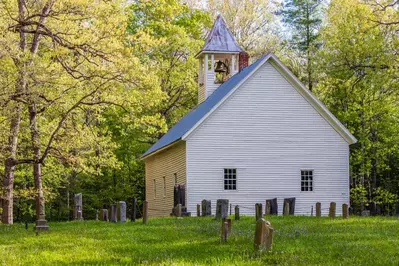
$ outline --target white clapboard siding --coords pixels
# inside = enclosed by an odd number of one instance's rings
[[[341,215],[341,204],[349,202],[349,148],[347,143],[330,125],[270,63],[266,63],[188,137],[186,144],[187,160],[187,180],[188,210],[196,216],[196,205],[204,199],[212,200],[212,212],[215,213],[216,200],[222,198],[229,199],[231,204],[243,206],[240,210],[241,214],[254,215],[254,203],[265,203],[265,199],[278,198],[279,214],[283,209],[283,198],[296,197],[296,214],[310,215],[311,207],[318,201],[322,203],[322,214],[327,216],[329,203],[334,200],[337,204],[337,215]],[[237,168],[237,191],[225,191],[223,185],[223,168]],[[301,169],[312,169],[314,173],[314,192],[301,192],[300,185],[301,180],[300,173]]]

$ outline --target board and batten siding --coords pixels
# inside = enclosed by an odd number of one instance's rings
[[[169,216],[173,207],[173,203],[175,179],[175,173],[176,175],[178,184],[186,184],[186,155],[185,142],[181,141],[168,148],[153,155],[152,155],[145,159],[146,185],[146,199],[149,204],[149,210],[148,212],[150,217]],[[164,177],[166,186],[164,191]],[[154,189],[154,181],[156,185],[156,189]]]
[[[212,200],[212,213],[215,214],[216,199],[228,199],[232,205],[241,205],[240,212],[247,215],[255,215],[254,205],[261,202],[264,206],[267,199],[278,198],[278,210],[280,215],[283,210],[283,198],[296,197],[296,214],[310,215],[311,208],[318,202],[322,203],[322,214],[327,215],[330,201],[337,202],[337,215],[341,214],[341,205],[349,202],[349,145],[314,108],[284,77],[271,63],[267,62],[262,66],[194,131],[186,138],[187,160],[187,191],[188,211],[195,215],[196,205],[204,199]],[[223,190],[224,168],[237,168],[237,191]],[[313,170],[313,192],[301,192],[301,170]]]

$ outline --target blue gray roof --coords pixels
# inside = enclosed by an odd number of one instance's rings
[[[212,51],[233,52],[241,52],[243,51],[238,44],[236,40],[228,28],[224,20],[219,14],[213,26],[206,39],[204,46],[200,52]]]
[[[229,79],[219,87],[203,102],[195,109],[190,112],[186,115],[162,137],[149,149],[141,156],[144,157],[181,139],[185,133],[186,133],[212,109],[216,105],[238,84],[244,79],[262,62],[267,55],[261,58],[251,65],[245,68],[240,72],[236,74]]]

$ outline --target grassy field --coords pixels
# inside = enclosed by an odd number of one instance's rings
[[[253,245],[255,222],[253,217],[242,217],[240,221],[233,221],[232,234],[227,243],[222,244],[219,237],[220,223],[210,218],[193,218],[184,219],[166,218],[150,219],[148,224],[144,225],[139,221],[135,223],[116,224],[92,221],[78,222],[50,223],[51,230],[36,236],[31,225],[27,232],[24,225],[0,226],[0,265],[55,265],[80,264],[93,265],[97,264],[118,265],[260,265],[399,265],[399,218],[376,217],[358,218],[352,217],[348,220],[310,217],[271,217],[270,220],[275,229],[273,251],[260,254],[254,252]]]

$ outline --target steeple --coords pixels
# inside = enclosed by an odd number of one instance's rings
[[[227,26],[221,15],[218,15],[213,26],[206,39],[204,46],[196,56],[199,60],[199,81],[198,102],[199,104],[212,94],[214,90],[233,75],[240,71],[244,67],[248,66],[248,54],[244,52]]]

